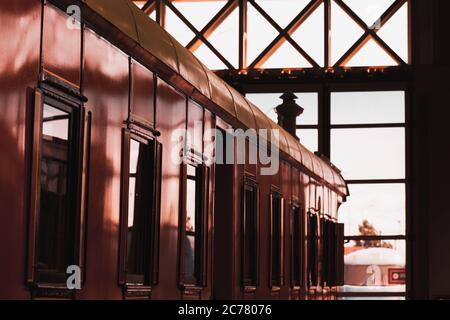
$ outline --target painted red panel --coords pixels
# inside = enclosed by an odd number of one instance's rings
[[[172,139],[172,133],[179,129],[185,129],[186,125],[186,98],[172,87],[158,78],[157,82],[156,117],[156,127],[161,133],[159,140],[163,145],[161,204],[160,233],[160,246],[161,250],[160,258],[159,285],[155,287],[151,298],[158,299],[178,299],[182,297],[177,283],[178,275],[179,214],[180,184],[180,177],[181,169],[180,165],[171,160],[172,154],[178,154],[181,150],[182,145]]]
[[[154,99],[155,83],[153,73],[138,63],[133,61],[131,65],[131,101],[130,110],[133,116],[150,124],[154,124]]]
[[[81,41],[81,30],[78,22],[73,23],[74,20],[61,10],[47,3],[44,7],[43,39],[42,66],[45,70],[77,86],[80,86]]]
[[[88,241],[87,252],[86,288],[80,293],[80,298],[91,299],[121,299],[121,291],[117,284],[118,278],[117,268],[118,262],[118,252],[120,205],[121,179],[120,175],[121,169],[122,126],[128,115],[129,75],[128,57],[110,44],[89,30],[85,30],[83,91],[88,100],[86,108],[92,112],[89,191],[88,199],[87,236]]]
[[[35,0],[18,0],[14,1],[0,1],[0,73],[0,148],[1,152],[0,161],[0,232],[1,236],[0,247],[0,278],[1,282],[0,299],[26,299],[30,297],[29,291],[25,286],[26,237],[28,214],[26,210],[27,201],[26,170],[28,163],[26,156],[30,149],[26,147],[26,129],[32,129],[26,126],[26,111],[31,105],[31,94],[27,93],[27,88],[35,88],[39,67],[40,37],[41,1]]]

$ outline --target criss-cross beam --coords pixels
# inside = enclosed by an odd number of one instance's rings
[[[202,38],[208,38],[217,28],[239,5],[238,0],[229,0],[222,8],[205,26],[202,30],[198,31],[195,36],[188,44],[186,48],[193,52],[201,46],[202,42]]]
[[[143,11],[148,15],[150,15],[156,8],[156,0],[148,0],[141,9]]]
[[[233,65],[211,44],[208,40],[206,35],[197,30],[189,20],[172,4],[170,0],[161,0],[168,8],[172,10],[175,15],[194,33],[196,37],[208,47],[226,66],[228,69],[233,70],[235,69]],[[191,49],[192,52],[196,49]]]
[[[334,66],[342,66],[349,62],[370,39],[374,39],[388,55],[400,65],[404,66],[407,63],[377,35],[377,31],[409,0],[396,0],[381,16],[375,23],[374,25],[370,27],[351,9],[341,0],[335,0],[336,3],[364,30],[364,34],[354,43],[340,59],[336,62]]]
[[[315,60],[308,55],[291,37],[290,34],[294,33],[309,16],[319,7],[323,0],[311,0],[305,8],[284,28],[280,27],[254,0],[248,0],[255,8],[279,33],[277,37],[271,42],[249,66],[249,68],[258,68],[267,61],[284,42],[287,41],[314,67],[320,67]]]

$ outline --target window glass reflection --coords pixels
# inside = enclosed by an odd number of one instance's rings
[[[142,284],[146,282],[145,275],[148,274],[149,267],[151,234],[153,193],[153,146],[131,139],[130,142],[129,167],[129,178],[128,185],[129,189],[128,212],[127,247],[127,282]]]
[[[70,127],[70,114],[57,108],[44,104],[43,108],[40,169],[40,204],[38,232],[37,266],[41,277],[53,273],[64,275],[65,269],[70,262],[70,256],[73,249],[73,243],[74,231],[71,227],[74,223],[68,196],[69,162],[69,152],[70,144],[68,140]]]
[[[185,282],[192,284],[197,284],[198,280],[198,270],[199,248],[198,250],[200,230],[198,225],[201,221],[197,218],[201,216],[199,210],[201,210],[200,203],[201,195],[200,191],[201,181],[201,169],[191,165],[187,165],[186,206],[185,247],[184,268]]]

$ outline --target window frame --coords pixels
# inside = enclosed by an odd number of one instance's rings
[[[87,199],[88,187],[91,113],[84,108],[83,103],[87,100],[77,93],[77,89],[62,81],[43,74],[43,80],[35,90],[29,90],[30,100],[29,107],[27,111],[27,124],[30,128],[26,142],[27,147],[30,151],[27,155],[29,183],[29,197],[30,201],[28,207],[29,214],[28,229],[27,252],[26,282],[33,296],[40,297],[56,297],[73,298],[77,292],[66,287],[66,279],[62,280],[62,274],[49,273],[47,279],[43,280],[37,267],[39,235],[40,203],[41,195],[40,177],[42,153],[43,125],[43,117],[44,105],[69,113],[68,144],[68,161],[67,183],[68,207],[73,220],[70,226],[73,230],[71,247],[73,252],[68,263],[79,266],[81,273],[81,287],[85,285],[86,234]],[[63,274],[67,279],[67,272]]]
[[[364,129],[387,128],[403,128],[405,131],[405,177],[398,179],[365,179],[347,180],[348,185],[369,184],[401,184],[405,186],[405,216],[406,228],[403,234],[398,234],[373,236],[351,236],[343,235],[344,243],[347,243],[353,240],[374,240],[378,241],[387,240],[406,240],[406,261],[405,270],[407,274],[406,283],[404,292],[380,292],[379,295],[392,296],[401,296],[406,297],[408,293],[411,276],[411,251],[411,245],[409,235],[410,233],[408,220],[411,214],[410,209],[411,195],[411,170],[410,166],[411,152],[411,133],[410,118],[411,112],[410,97],[411,93],[408,84],[404,82],[396,83],[367,83],[351,84],[335,83],[327,88],[326,95],[328,99],[329,108],[331,108],[331,92],[371,92],[394,91],[404,91],[404,112],[405,114],[404,123],[373,123],[345,124],[332,124],[328,117],[327,140],[328,153],[330,151],[331,129]],[[373,293],[365,292],[337,292],[338,297],[364,297],[371,296]],[[342,279],[338,279],[344,286],[344,280],[342,275]],[[327,109],[329,115],[332,109]]]
[[[304,286],[303,267],[304,257],[303,259],[304,247],[304,235],[303,206],[299,203],[294,201],[291,206],[290,217],[290,233],[291,255],[291,287],[297,290]],[[297,238],[295,240],[295,234],[294,230],[296,223],[298,231]],[[298,267],[296,271],[295,271],[295,260],[298,260]],[[298,279],[294,276],[294,272],[298,272]]]
[[[241,225],[240,235],[241,241],[241,284],[242,288],[245,292],[254,291],[259,284],[259,207],[259,188],[255,177],[249,174],[245,174],[242,192]],[[246,193],[248,191],[253,193],[253,215],[254,213],[253,222],[254,224],[252,228],[254,233],[253,246],[254,255],[247,259],[245,255],[245,249],[247,237],[245,224],[247,220],[246,202],[247,204]],[[253,275],[252,273],[248,279],[246,276],[245,271],[249,262],[253,265]]]
[[[199,291],[207,286],[207,272],[208,230],[209,196],[209,188],[210,168],[198,157],[203,154],[197,152],[191,149],[186,162],[181,165],[181,181],[179,227],[179,266],[178,277],[179,287],[184,290],[188,288]],[[196,186],[196,229],[195,234],[196,238],[194,258],[194,273],[198,274],[194,277],[187,277],[184,270],[185,264],[185,241],[187,233],[186,229],[187,207],[187,184],[188,176],[187,169],[188,165],[194,166],[199,174]]]
[[[161,189],[162,163],[162,144],[158,141],[156,136],[152,132],[140,130],[135,130],[133,125],[130,125],[122,130],[122,156],[121,179],[121,202],[120,225],[118,283],[123,289],[125,295],[146,295],[152,291],[152,286],[157,285],[159,281],[159,249],[160,217]],[[129,165],[130,163],[130,148],[131,140],[135,140],[141,144],[145,144],[150,147],[153,143],[153,167],[152,196],[152,207],[150,212],[151,216],[151,225],[148,231],[150,242],[147,249],[151,251],[149,259],[147,272],[144,276],[144,281],[139,283],[129,282],[127,278],[127,237],[128,233],[129,199],[129,181],[131,177]]]
[[[319,237],[318,233],[320,224],[319,223],[320,218],[318,213],[309,211],[307,215],[307,278],[307,284],[308,288],[316,288],[319,284]],[[312,222],[314,222],[314,229],[312,229],[313,225]],[[314,233],[311,232],[314,231]]]
[[[270,288],[275,289],[281,287],[284,283],[284,199],[279,189],[273,186],[271,187],[270,202],[270,267],[269,278]],[[277,249],[275,246],[275,236],[277,236],[274,229],[274,215],[277,214],[274,210],[274,203],[275,199],[279,201],[279,224],[278,237],[279,245]],[[278,255],[278,274],[275,276],[274,263],[275,254]],[[275,251],[278,249],[278,252]]]

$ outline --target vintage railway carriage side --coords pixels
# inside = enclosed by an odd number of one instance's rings
[[[338,170],[325,159],[312,153],[203,65],[190,53],[128,0],[43,1],[37,0],[1,1],[0,98],[3,104],[0,110],[0,203],[0,227],[1,299],[55,298],[76,299],[278,299],[332,298],[331,291],[342,282],[342,225],[337,224],[337,210],[347,195],[347,187]],[[276,147],[280,155],[279,171],[270,175],[261,175],[262,162],[239,164],[216,164],[212,162],[216,140],[204,134],[214,127],[225,134],[232,129],[277,129],[281,134]],[[67,286],[68,266],[80,267],[80,288],[72,289]],[[245,149],[260,148],[261,137],[245,141]],[[186,161],[182,163],[172,161],[173,154],[184,154]],[[68,14],[74,13],[81,9],[81,23]],[[233,137],[233,151],[239,152],[237,138]],[[183,141],[173,136],[183,131]]]

